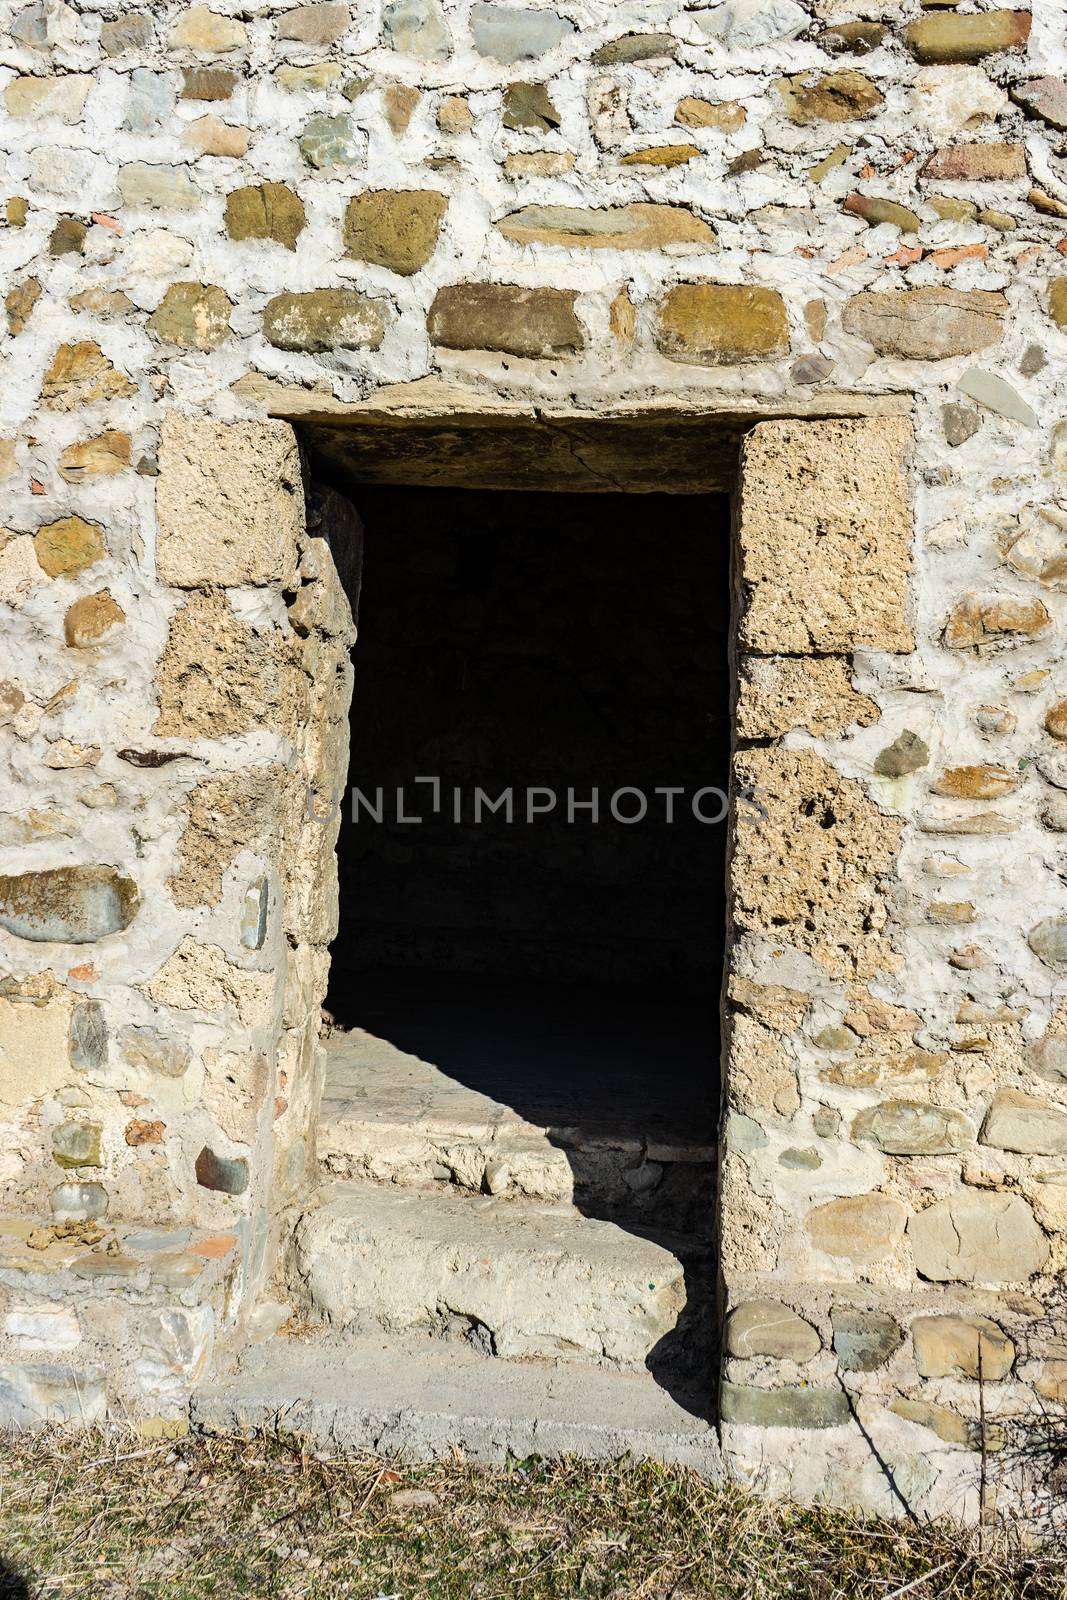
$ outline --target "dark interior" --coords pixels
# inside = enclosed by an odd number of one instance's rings
[[[338,846],[341,912],[326,1006],[341,1026],[365,1028],[548,1125],[580,1118],[589,1127],[642,1118],[650,1136],[713,1142],[717,1104],[718,1014],[723,948],[726,825],[696,821],[691,796],[709,786],[726,789],[729,752],[729,508],[726,496],[571,494],[366,486],[353,494],[364,530],[351,728],[350,783],[383,818],[345,803]],[[641,821],[617,821],[610,800],[622,788],[641,791],[649,810]],[[473,818],[477,789],[494,801],[512,788],[512,821],[502,809]],[[526,794],[531,787],[558,795],[555,808],[527,821]],[[586,802],[599,790],[599,818],[577,805],[569,822],[567,795]],[[641,799],[629,793],[616,801],[623,816],[636,815]],[[665,787],[682,789],[667,823]],[[700,803],[708,817],[722,809],[712,795]],[[419,778],[440,778],[439,810],[431,787]]]
[[[439,1005],[514,995],[528,1027],[530,996],[539,992],[551,1015],[669,1017],[672,1034],[694,1026],[707,1051],[721,973],[725,826],[695,820],[691,796],[706,786],[726,787],[730,720],[727,638],[729,624],[728,503],[722,496],[590,495],[366,487],[355,496],[364,534],[351,730],[350,784],[367,798],[355,823],[346,804],[339,842],[341,917],[327,1005],[341,1023],[375,1028],[376,1017],[422,989]],[[528,820],[527,792],[553,793],[556,804]],[[513,812],[476,810],[511,788]],[[681,788],[668,824],[663,787]],[[581,804],[599,790],[599,819]],[[708,817],[720,810],[714,795],[700,802]],[[439,810],[432,787],[419,778],[440,778]]]

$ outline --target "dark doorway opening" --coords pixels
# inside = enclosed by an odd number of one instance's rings
[[[339,839],[340,927],[333,951],[327,1007],[341,1028],[363,1030],[518,1112],[568,1151],[578,1209],[654,1238],[685,1239],[695,1256],[687,1312],[659,1362],[667,1385],[709,1392],[714,1146],[718,1107],[719,1013],[725,915],[726,806],[730,742],[730,507],[724,495],[501,492],[346,485],[363,525],[349,783],[362,797],[355,822],[346,800]]]

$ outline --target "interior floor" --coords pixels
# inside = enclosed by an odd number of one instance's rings
[[[377,1113],[405,1117],[411,1127],[431,1124],[457,1133],[508,1118],[576,1145],[600,1142],[638,1152],[652,1148],[663,1159],[710,1158],[715,1136],[716,1106],[713,1009],[692,997],[671,995],[661,1004],[642,993],[490,978],[392,971],[364,974],[353,1007],[361,1020],[360,1028],[332,1038],[322,1108],[327,1120]]]

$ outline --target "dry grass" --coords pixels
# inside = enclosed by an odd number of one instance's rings
[[[947,1525],[900,1525],[787,1505],[769,1506],[735,1490],[715,1489],[688,1472],[645,1464],[514,1463],[507,1469],[478,1469],[462,1462],[413,1467],[371,1458],[321,1460],[282,1440],[199,1438],[146,1447],[119,1433],[51,1434],[0,1440],[0,1554],[8,1572],[0,1580],[2,1599],[60,1595],[178,1600],[240,1596],[367,1600],[609,1600],[734,1600],[1009,1600],[1067,1600],[1067,1559],[1061,1549],[1025,1552],[1003,1539],[982,1550],[975,1539]]]

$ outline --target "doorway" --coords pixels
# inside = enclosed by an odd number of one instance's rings
[[[349,784],[338,841],[340,916],[326,1005],[332,1024],[319,1133],[320,1158],[330,1176],[449,1186],[576,1208],[668,1246],[686,1265],[686,1308],[670,1340],[649,1364],[673,1388],[692,1379],[707,1401],[713,1294],[714,1181],[731,713],[729,507],[727,496],[470,490],[376,485],[346,486],[362,525],[362,564],[338,559],[358,615]]]

